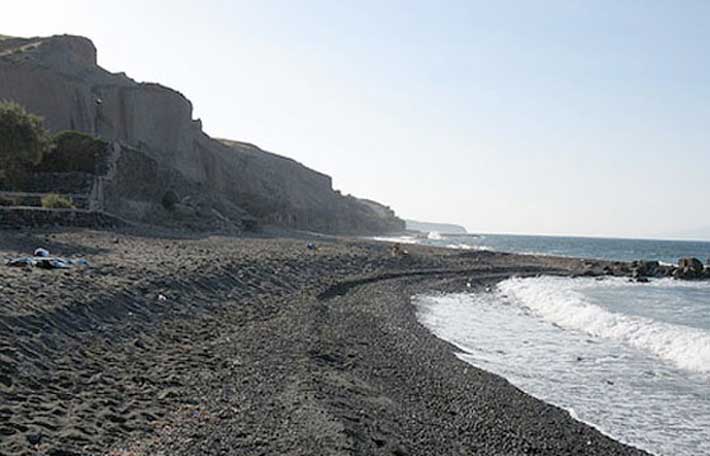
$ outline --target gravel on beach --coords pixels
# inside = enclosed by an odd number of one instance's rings
[[[511,275],[572,274],[586,268],[582,260],[406,246],[408,256],[392,256],[388,244],[356,239],[285,233],[257,237],[189,236],[132,229],[114,232],[84,230],[0,231],[0,260],[27,255],[40,246],[61,257],[86,259],[90,265],[61,270],[0,267],[0,456],[31,455],[73,456],[84,455],[566,455],[633,455],[646,453],[617,442],[569,416],[568,412],[527,395],[503,379],[458,360],[455,348],[431,335],[418,321],[410,299],[415,293],[437,291],[484,291],[490,285]],[[307,249],[306,242],[316,242],[318,250]]]

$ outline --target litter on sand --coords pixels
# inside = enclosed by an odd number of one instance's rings
[[[401,244],[397,243],[395,243],[391,248],[390,253],[391,251],[391,256],[395,257],[402,256],[408,256],[409,252],[403,248],[402,248]]]

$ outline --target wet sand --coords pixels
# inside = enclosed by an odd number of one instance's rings
[[[456,359],[454,347],[433,336],[418,323],[409,298],[417,292],[477,290],[515,274],[574,274],[587,269],[581,260],[456,251],[410,246],[407,257],[392,257],[387,244],[344,238],[313,238],[320,250],[306,250],[307,235],[293,233],[252,238],[190,237],[131,229],[116,233],[81,230],[33,231],[0,231],[0,259],[26,255],[37,247],[46,247],[54,254],[88,259],[92,267],[58,271],[0,267],[0,456],[17,455],[331,455],[579,455],[646,454],[614,441],[570,417],[567,412],[526,395],[505,380]]]

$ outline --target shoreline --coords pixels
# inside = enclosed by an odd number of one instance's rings
[[[310,238],[320,246],[316,253],[305,249],[306,235],[242,238],[220,237],[183,237],[126,230],[111,233],[74,229],[26,232],[0,231],[0,257],[8,258],[42,246],[62,256],[83,255],[92,266],[55,272],[0,267],[0,362],[0,455],[47,454],[62,455],[239,454],[648,454],[610,439],[592,427],[572,419],[566,411],[529,396],[503,379],[459,360],[452,345],[435,337],[418,322],[410,297],[420,291],[471,291],[512,275],[550,273],[572,275],[586,269],[582,260],[408,246],[408,257],[391,257],[387,244],[350,238]]]

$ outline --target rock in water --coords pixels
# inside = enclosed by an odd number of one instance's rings
[[[702,278],[704,274],[704,267],[702,263],[699,259],[692,257],[686,257],[680,259],[678,263],[678,268],[674,272],[673,276],[676,278],[689,280]]]
[[[660,265],[658,261],[633,261],[631,265],[632,277],[647,277],[656,276]]]
[[[679,268],[687,268],[694,271],[701,271],[705,268],[702,263],[699,259],[692,257],[680,258],[678,265],[679,265]]]

